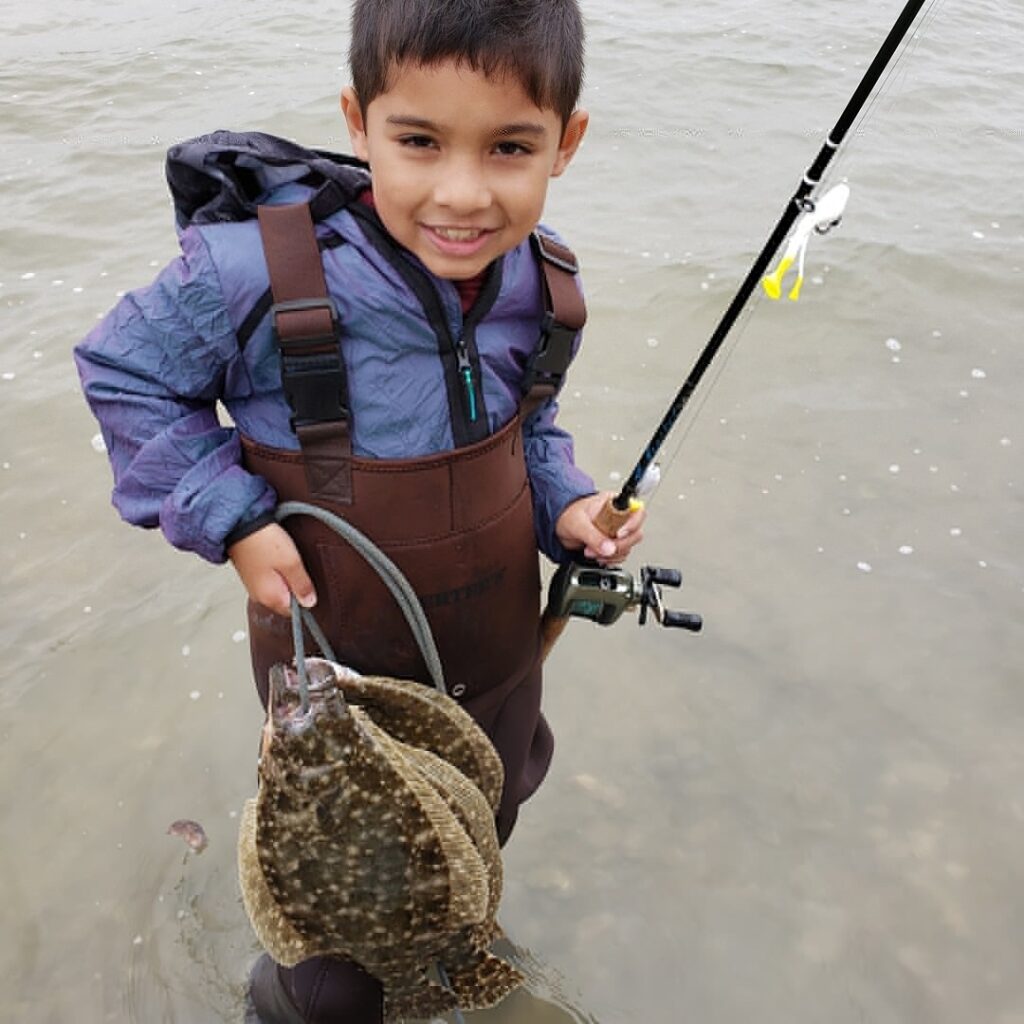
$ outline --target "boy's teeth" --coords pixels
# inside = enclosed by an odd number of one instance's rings
[[[482,232],[476,229],[435,228],[436,233],[449,240],[456,241],[469,241],[478,238]]]

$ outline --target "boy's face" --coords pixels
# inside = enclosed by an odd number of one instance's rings
[[[573,156],[586,130],[588,114],[577,110],[563,131],[560,117],[552,110],[538,108],[516,80],[509,77],[489,78],[451,60],[435,66],[405,65],[395,69],[390,88],[370,102],[364,119],[356,95],[350,87],[342,92],[342,105],[356,155],[371,164],[375,207],[387,231],[440,278],[465,279],[475,276],[497,257],[524,241],[540,219],[549,179],[561,174]]]

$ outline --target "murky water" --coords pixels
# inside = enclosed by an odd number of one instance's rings
[[[624,623],[608,631],[576,622],[551,658],[547,707],[560,742],[554,769],[507,851],[506,927],[528,957],[537,990],[475,1019],[514,1024],[530,1021],[1015,1022],[1024,1019],[1024,739],[1024,638],[1024,427],[1017,388],[1023,377],[1024,9],[1014,0],[938,4],[835,169],[854,189],[842,230],[811,243],[806,291],[797,305],[758,300],[672,440],[643,558],[684,568],[687,589],[671,599],[706,616],[701,637]],[[144,283],[175,251],[161,155],[173,140],[219,127],[260,128],[324,146],[345,147],[334,97],[344,79],[346,5],[151,2],[78,3],[71,14],[7,0],[0,77],[0,310],[0,503],[4,665],[0,687],[0,1021],[217,1023],[239,1019],[242,981],[255,951],[233,878],[236,813],[253,786],[259,709],[248,674],[241,589],[233,578],[118,522],[108,503],[109,474],[70,362],[70,347],[125,289]],[[898,10],[888,2],[591,2],[588,103],[594,127],[575,167],[553,190],[548,217],[574,242],[586,269],[592,324],[564,400],[581,461],[609,485],[628,471]],[[198,857],[164,829],[182,816],[202,821],[212,842]]]

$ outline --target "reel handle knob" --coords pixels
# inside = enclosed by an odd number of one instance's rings
[[[668,586],[676,588],[682,586],[682,575],[679,570],[667,568],[648,567],[648,579],[655,584]]]
[[[663,613],[662,620],[662,626],[680,628],[696,633],[701,631],[703,626],[703,622],[701,614],[667,610]]]

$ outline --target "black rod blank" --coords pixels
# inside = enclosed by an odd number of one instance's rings
[[[811,192],[820,182],[827,168],[924,4],[926,0],[908,0],[905,6],[814,160],[806,172],[767,241],[669,407],[618,495],[613,500],[614,506],[621,511],[627,508],[641,481],[746,304],[799,215],[804,212]]]

